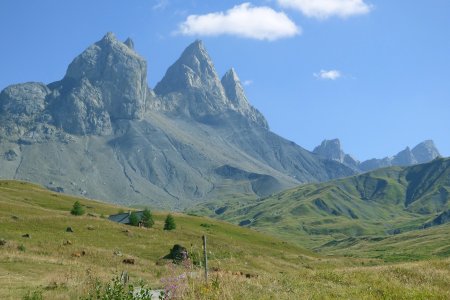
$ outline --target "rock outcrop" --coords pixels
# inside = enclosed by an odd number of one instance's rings
[[[6,88],[0,93],[0,118],[2,121],[0,128],[0,135],[20,136],[36,127],[36,123],[46,123],[51,121],[51,117],[45,114],[46,102],[46,97],[50,94],[50,90],[45,84],[34,82],[27,83],[13,85]]]
[[[351,155],[345,154],[341,147],[340,139],[333,139],[331,140],[326,140],[322,141],[321,145],[314,148],[313,152],[320,156],[324,158],[342,163],[353,169],[358,169],[359,161],[355,160]]]
[[[228,99],[232,105],[231,109],[235,110],[250,120],[254,123],[264,128],[268,128],[268,124],[266,120],[262,114],[256,109],[250,105],[249,101],[248,101],[241,83],[233,67],[222,77],[221,82],[224,89],[226,95]]]
[[[436,158],[441,156],[437,148],[432,140],[427,140],[419,144],[412,149],[412,153],[414,157],[418,163],[425,163],[430,161]]]
[[[57,127],[62,127],[66,132],[76,134],[95,134],[106,135],[111,133],[111,120],[124,119],[140,119],[144,116],[148,90],[147,81],[147,62],[134,51],[134,45],[131,39],[127,39],[126,43],[119,42],[113,33],[108,33],[100,41],[89,47],[70,64],[63,80],[48,85],[52,90],[52,94],[49,100],[50,104],[50,109]]]

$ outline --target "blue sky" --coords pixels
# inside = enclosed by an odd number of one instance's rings
[[[30,81],[52,82],[61,79],[73,58],[107,32],[112,30],[122,41],[129,37],[134,40],[136,49],[148,62],[149,87],[154,87],[185,47],[197,38],[202,39],[214,62],[220,77],[231,67],[235,68],[245,87],[248,98],[266,117],[273,131],[310,150],[324,139],[340,138],[345,151],[361,160],[389,155],[427,139],[433,139],[444,156],[450,156],[450,2],[446,0],[307,0],[218,1],[214,0],[75,0],[70,1],[46,0],[33,1],[19,0],[1,0],[0,5],[0,89],[15,83]]]

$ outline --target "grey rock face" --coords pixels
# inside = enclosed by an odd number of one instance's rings
[[[17,115],[25,117],[32,117],[41,113],[45,108],[45,99],[50,92],[50,90],[42,83],[31,82],[27,83],[13,85],[6,88],[0,93],[0,113],[4,114]]]
[[[245,94],[244,90],[238,77],[234,69],[232,68],[224,75],[221,81],[223,87],[226,95],[229,100],[233,105],[233,109],[245,116],[250,120],[256,124],[260,126],[268,129],[268,124],[266,120],[262,114],[249,103]]]
[[[203,99],[206,101],[216,102],[223,105],[225,104],[225,95],[214,66],[210,57],[201,41],[197,40],[186,48],[177,61],[171,66],[170,66],[162,80],[157,85],[155,88],[155,93],[162,95],[177,92],[185,92],[191,90],[201,90],[210,96],[214,96],[218,99]]]
[[[163,79],[157,85],[154,90],[156,94],[165,98],[165,105],[164,110],[185,114],[196,119],[201,119],[207,116],[216,115],[223,111],[226,106],[228,101],[213,64],[201,41],[196,41],[183,52],[181,56],[167,71]]]
[[[419,144],[412,149],[412,153],[417,161],[419,163],[423,163],[428,162],[438,157],[440,157],[440,154],[437,148],[432,140],[427,140]]]
[[[155,93],[163,99],[160,105],[161,110],[169,112],[174,111],[194,118],[199,121],[210,123],[213,119],[216,121],[221,119],[224,114],[229,114],[227,116],[242,117],[249,122],[265,128],[269,128],[267,122],[260,112],[250,105],[244,93],[244,91],[234,70],[230,70],[220,81],[211,59],[202,42],[197,40],[186,48],[179,59],[169,68],[164,77],[155,88]]]
[[[407,147],[407,148],[402,151],[401,151],[396,155],[393,158],[391,162],[391,165],[404,166],[409,166],[415,164],[417,164],[417,161],[414,156],[409,147]]]
[[[334,139],[332,140],[326,140],[322,141],[321,145],[314,148],[313,152],[321,157],[326,159],[335,161],[343,164],[354,170],[358,170],[359,161],[358,161],[348,154],[345,154],[341,147],[340,139]]]
[[[100,41],[89,47],[70,64],[63,80],[49,85],[52,90],[49,102],[49,110],[53,117],[55,125],[68,133],[80,135],[88,134],[101,135],[108,135],[112,133],[112,121],[122,119],[141,119],[145,112],[147,96],[149,91],[146,78],[147,74],[146,61],[133,50],[134,45],[131,39],[127,39],[126,43],[119,42],[112,33],[108,33]]]
[[[101,90],[97,87],[92,86],[88,79],[82,78],[78,86],[75,87],[62,97],[56,100],[52,108],[54,115],[56,125],[61,127],[67,132],[79,135],[91,134],[100,135],[107,135],[112,133],[112,127],[109,113],[105,109]]]
[[[134,43],[132,39],[131,38],[127,38],[127,39],[124,43],[126,46],[132,50],[134,50]]]
[[[322,141],[321,145],[316,147],[313,151],[313,153],[315,153],[322,157],[332,160],[334,160],[342,163],[344,160],[345,155],[341,148],[340,140],[338,139],[334,139],[332,140],[326,140]]]
[[[72,86],[74,82],[79,83],[86,79],[96,88],[101,95],[101,99],[104,107],[112,119],[137,119],[143,116],[145,109],[145,102],[147,95],[147,62],[133,50],[131,40],[128,41],[127,45],[117,40],[113,33],[108,33],[103,39],[88,48],[69,65],[65,78],[61,82],[63,89]]]
[[[355,170],[358,169],[360,162],[354,158],[350,155],[349,154],[345,154],[344,159],[342,163],[347,166]]]
[[[29,82],[31,83],[18,84],[7,87],[0,94],[0,136],[4,135],[13,136],[22,136],[28,132],[34,131],[36,127],[43,127],[36,125],[51,122],[51,116],[45,113],[46,99],[51,91],[42,83]]]

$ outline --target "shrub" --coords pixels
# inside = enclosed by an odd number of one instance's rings
[[[43,298],[42,291],[38,290],[34,290],[36,291],[30,291],[21,299],[26,300],[43,300]]]
[[[81,202],[77,201],[73,204],[73,207],[71,211],[71,214],[77,216],[83,215],[85,211],[84,210],[84,209],[80,203]]]
[[[140,219],[136,212],[132,212],[129,217],[129,221],[132,226],[138,226],[140,221]]]
[[[143,213],[142,222],[143,220],[143,225],[148,228],[151,228],[154,224],[154,222],[152,214],[150,210],[149,209],[145,209]]]
[[[104,284],[97,281],[93,290],[89,292],[88,297],[84,298],[86,300],[138,300],[149,300],[154,299],[151,294],[154,294],[150,288],[144,287],[142,283],[136,287],[130,284],[127,285],[126,283],[122,282],[119,276],[116,276],[110,283]],[[166,299],[165,295],[160,293],[159,298],[162,299]]]
[[[170,214],[166,217],[165,221],[164,230],[172,230],[176,229],[176,224],[174,219],[172,215]]]
[[[22,252],[25,252],[26,251],[26,247],[22,244],[18,246],[17,249]]]

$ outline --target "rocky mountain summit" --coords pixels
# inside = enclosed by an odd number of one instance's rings
[[[198,121],[207,123],[213,120],[221,119],[224,113],[228,115],[235,113],[245,117],[249,121],[256,125],[263,127],[267,129],[268,125],[263,115],[248,102],[238,77],[233,68],[227,72],[221,80],[220,80],[210,57],[201,41],[197,40],[185,49],[181,56],[167,71],[163,79],[156,85],[155,92],[162,100],[162,110],[179,114],[183,114],[191,117]]]
[[[352,156],[345,154],[341,147],[339,139],[335,139],[331,140],[325,140],[312,151],[322,157],[331,160],[339,162],[349,167],[358,172],[365,172],[385,167],[394,166],[409,166],[429,162],[440,156],[440,153],[432,140],[427,140],[422,142],[415,146],[412,150],[408,147],[391,157],[387,157],[380,159],[371,159],[361,162],[353,158]]]
[[[0,177],[34,181],[55,190],[128,204],[148,204],[158,207],[181,209],[193,203],[235,195],[241,197],[260,197],[303,182],[317,182],[354,174],[352,170],[339,161],[322,158],[271,132],[263,115],[249,103],[235,70],[231,69],[220,79],[202,42],[196,41],[186,48],[180,57],[167,71],[164,77],[153,90],[147,86],[147,63],[134,49],[134,42],[130,39],[122,42],[109,32],[99,41],[89,47],[73,60],[62,80],[47,84],[33,82],[9,86],[0,93]]]
[[[341,147],[340,139],[335,139],[331,140],[326,140],[322,141],[321,145],[318,146],[312,151],[322,157],[335,161],[342,163],[348,166],[353,169],[357,169],[359,162],[350,155],[349,154],[345,154]]]

